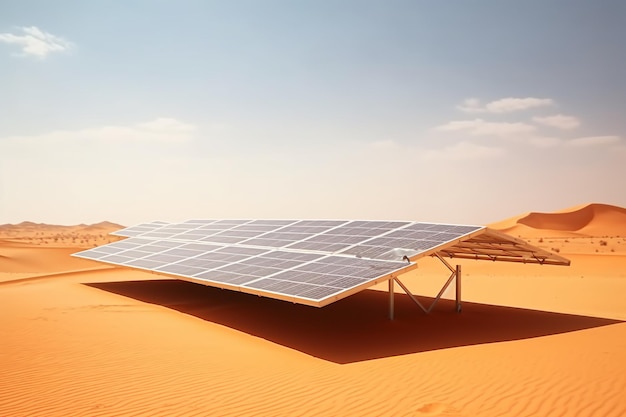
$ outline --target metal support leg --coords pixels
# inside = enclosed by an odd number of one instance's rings
[[[390,320],[394,320],[394,278],[390,278],[389,281],[389,318]]]
[[[461,265],[456,265],[456,310],[458,314],[462,311],[461,298]]]

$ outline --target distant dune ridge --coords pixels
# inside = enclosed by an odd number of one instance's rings
[[[626,208],[600,203],[590,203],[550,213],[534,212],[527,213],[489,224],[491,228],[515,235],[533,235],[537,232],[553,231],[562,233],[589,236],[626,236]],[[70,226],[54,225],[25,221],[18,224],[6,224],[0,225],[0,235],[9,235],[14,233],[27,234],[31,232],[48,232],[101,233],[109,233],[126,227],[112,222],[105,221],[89,225],[83,224]]]
[[[6,224],[0,225],[0,246],[4,243],[18,244],[31,246],[45,245],[51,247],[74,247],[85,248],[97,246],[119,240],[119,238],[109,234],[112,232],[124,228],[124,226],[111,222],[105,221],[89,225],[83,224],[69,226],[59,225],[54,225],[25,221],[18,224]]]
[[[493,228],[514,235],[531,236],[551,234],[579,236],[615,236],[626,237],[626,209],[612,205],[593,203],[562,210],[554,213],[545,213],[533,212],[514,217],[488,225]]]
[[[124,228],[124,226],[107,221],[105,221],[89,225],[83,224],[67,226],[61,225],[54,225],[42,223],[36,223],[28,221],[25,221],[18,224],[4,224],[0,225],[0,233],[12,232],[13,231],[19,232],[38,231],[42,230],[51,231],[70,231],[74,232],[101,231],[105,231],[110,232]]]

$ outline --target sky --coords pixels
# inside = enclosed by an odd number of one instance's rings
[[[30,221],[63,224],[92,223],[107,220],[127,225],[155,220],[180,221],[192,218],[292,218],[393,219],[451,223],[486,224],[530,211],[549,212],[596,201],[626,207],[626,47],[626,5],[625,1],[542,0],[516,1],[276,1],[18,1],[0,0],[0,224]]]

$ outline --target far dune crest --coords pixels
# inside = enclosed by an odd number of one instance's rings
[[[74,247],[85,248],[97,246],[121,239],[120,238],[109,234],[115,231],[124,228],[124,226],[111,222],[105,221],[90,225],[82,224],[68,226],[62,225],[54,225],[42,223],[37,223],[25,221],[18,224],[6,224],[0,225],[0,246],[15,245],[61,247]]]
[[[604,204],[593,203],[552,213],[533,212],[490,224],[490,227],[516,236],[533,237],[541,235],[552,236],[582,236],[595,236],[599,237],[606,236],[626,236],[626,209],[620,207]]]

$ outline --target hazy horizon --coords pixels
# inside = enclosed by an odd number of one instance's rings
[[[195,218],[322,218],[401,219],[432,222],[486,224],[531,211],[548,212],[592,202],[626,207],[623,179],[626,175],[626,97],[622,81],[626,72],[625,28],[626,4],[620,1],[557,1],[459,3],[399,1],[267,2],[162,2],[56,3],[29,0],[0,6],[0,218],[0,224],[28,221],[61,224],[95,223],[105,220],[127,225],[155,220],[171,222]]]

